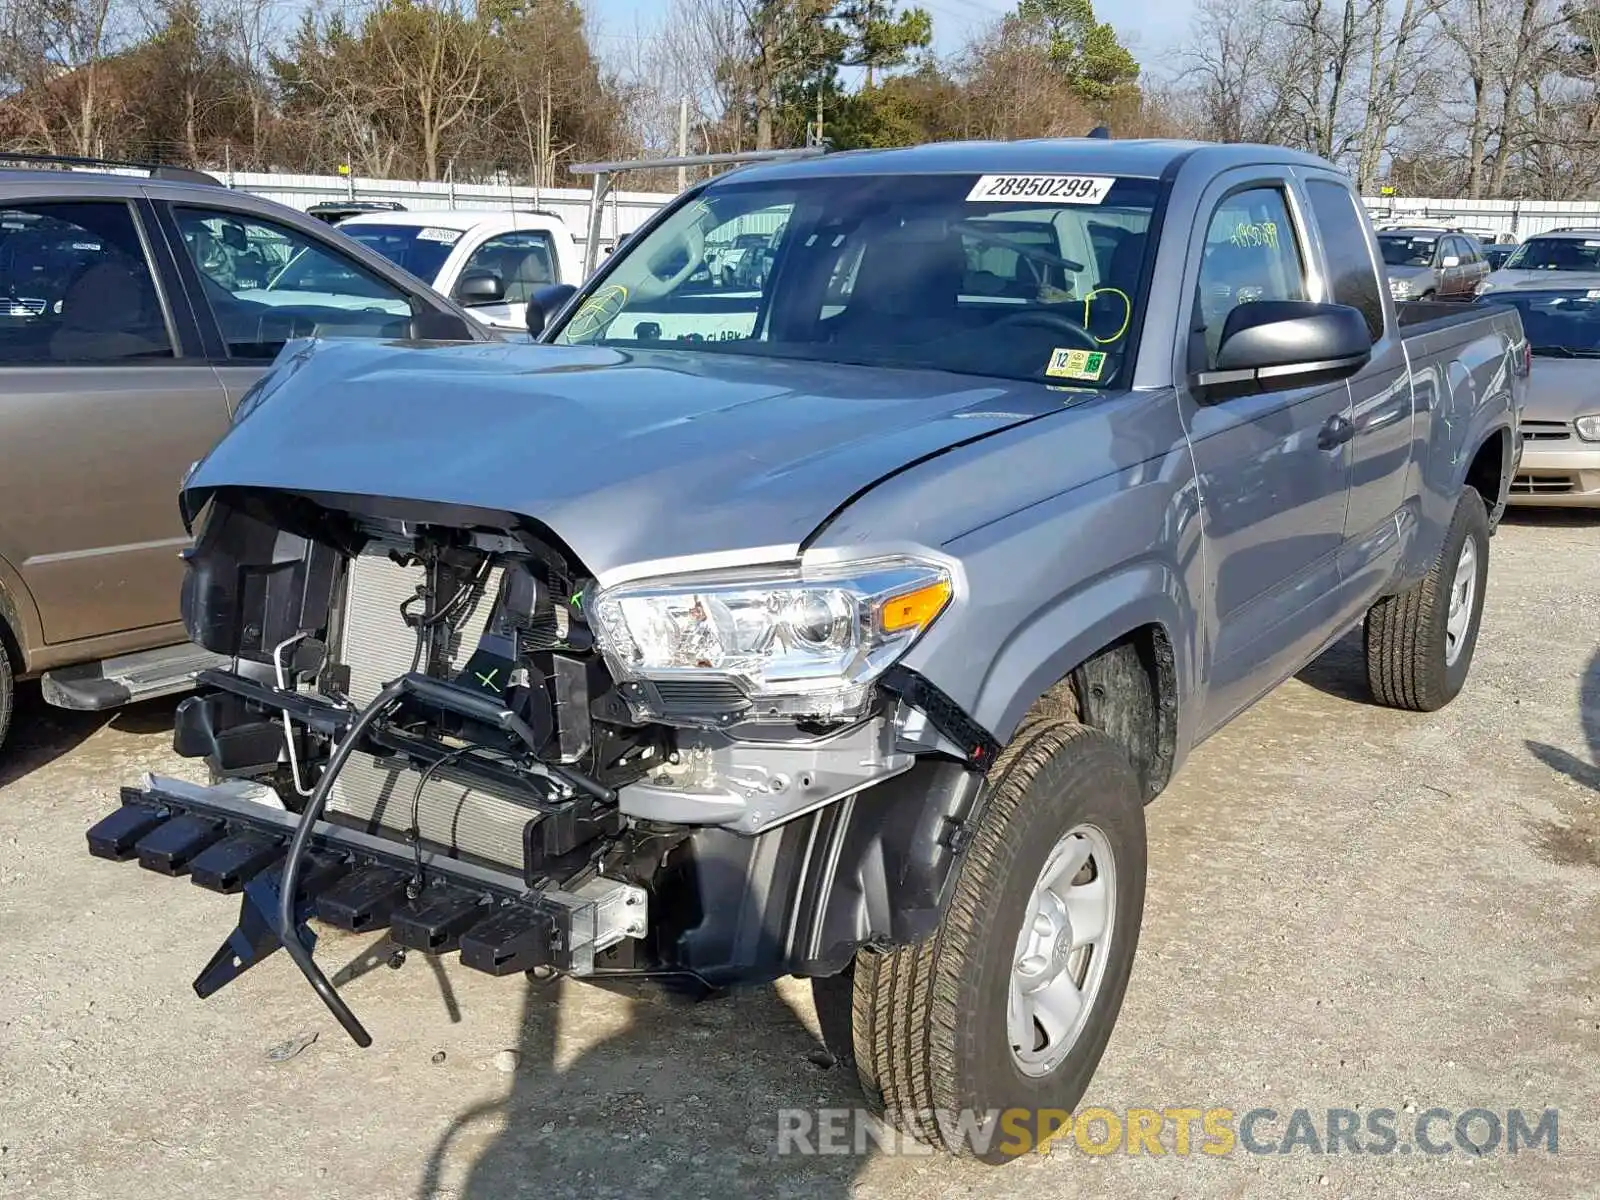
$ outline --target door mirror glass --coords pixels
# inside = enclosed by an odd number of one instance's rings
[[[1441,261],[1441,266],[1447,269],[1456,267],[1461,264],[1461,260],[1459,256],[1453,254],[1444,256]]]
[[[1208,398],[1332,382],[1355,373],[1370,360],[1373,342],[1363,314],[1353,306],[1293,300],[1258,302],[1240,306],[1230,313],[1224,326],[1214,368],[1196,375],[1194,383]]]

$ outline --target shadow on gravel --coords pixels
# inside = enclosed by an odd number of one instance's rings
[[[175,707],[182,697],[171,697],[147,701],[124,709],[100,712],[79,712],[57,708],[44,702],[35,683],[19,686],[11,730],[0,756],[0,788],[65,757],[100,730],[108,726],[136,735],[149,734],[171,729]]]
[[[439,1136],[418,1188],[417,1199],[502,1200],[573,1195],[639,1194],[707,1198],[753,1196],[822,1200],[846,1196],[864,1159],[851,1154],[797,1157],[777,1153],[780,1109],[854,1108],[862,1102],[853,1068],[833,1064],[795,1013],[772,987],[748,989],[688,1006],[631,1000],[628,1026],[576,1056],[563,1052],[560,1033],[583,1027],[589,985],[525,983],[519,1064],[505,1098],[461,1112]]]
[[[1371,704],[1371,693],[1367,682],[1362,627],[1358,625],[1301,671],[1297,677],[1303,683],[1330,696],[1355,703]]]
[[[1600,792],[1600,649],[1596,649],[1579,683],[1578,704],[1588,760],[1557,747],[1530,740],[1524,743],[1534,756],[1551,769]]]

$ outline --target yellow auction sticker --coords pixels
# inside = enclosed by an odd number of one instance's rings
[[[1076,349],[1057,348],[1053,350],[1044,374],[1051,377],[1093,381],[1098,381],[1103,373],[1106,357],[1105,352]]]

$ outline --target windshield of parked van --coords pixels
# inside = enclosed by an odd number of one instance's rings
[[[1525,334],[1534,354],[1553,357],[1600,357],[1600,290],[1568,291],[1518,291],[1494,293],[1484,299],[1483,304],[1510,304],[1520,311]]]
[[[1432,264],[1438,238],[1427,236],[1382,234],[1378,239],[1381,253],[1385,264],[1389,266],[1428,266]]]
[[[463,234],[460,230],[412,225],[360,224],[341,224],[339,231],[373,250],[427,283],[433,283],[444,263]]]
[[[1533,238],[1526,242],[1505,264],[1506,269],[1600,272],[1600,234],[1593,238]]]
[[[1145,250],[1159,183],[1148,179],[1055,175],[972,175],[846,176],[715,185],[626,246],[553,336],[555,343],[678,349],[883,366],[918,367],[1075,386],[1114,386],[1131,364],[1129,350],[1143,315]]]

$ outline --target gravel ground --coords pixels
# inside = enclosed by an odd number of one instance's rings
[[[777,1154],[778,1109],[852,1107],[859,1097],[847,1071],[821,1066],[808,988],[795,981],[686,1008],[661,1007],[570,984],[542,987],[414,962],[358,976],[346,991],[377,1040],[366,1052],[348,1043],[281,954],[205,1004],[188,987],[231,923],[231,901],[84,854],[82,834],[144,770],[193,774],[169,753],[171,702],[140,706],[107,721],[29,707],[0,778],[0,1195],[23,1198],[110,1196],[400,1198],[755,1194],[806,1198],[1067,1195],[1185,1197],[1600,1196],[1600,520],[1516,515],[1495,541],[1484,630],[1469,688],[1445,713],[1413,717],[1364,704],[1358,637],[1347,640],[1201,749],[1150,812],[1151,876],[1139,958],[1118,1029],[1085,1103],[1111,1108],[1275,1109],[1255,1138],[1279,1143],[1299,1107],[1322,1129],[1327,1109],[1395,1109],[1402,1145],[1427,1109],[1559,1110],[1559,1153],[1333,1154],[1175,1154],[1169,1126],[1165,1153],[1085,1155],[1073,1143],[999,1170],[927,1156]],[[317,953],[334,966],[359,960],[371,940],[326,935]],[[318,1039],[282,1062],[268,1050],[313,1035]]]

